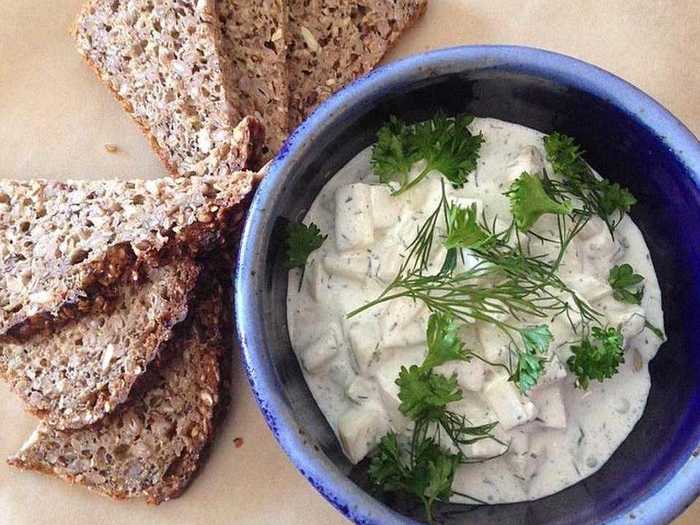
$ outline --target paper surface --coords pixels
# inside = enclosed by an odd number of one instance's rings
[[[0,177],[110,178],[155,177],[166,174],[136,127],[82,61],[74,48],[68,30],[80,6],[80,0],[34,0],[21,2],[0,0]],[[589,0],[582,2],[543,0],[432,0],[426,15],[398,45],[391,58],[446,45],[494,43],[527,45],[551,49],[587,60],[623,77],[652,95],[683,121],[696,135],[700,134],[700,3],[695,0]],[[295,471],[270,434],[251,396],[243,371],[236,365],[232,408],[224,429],[218,434],[208,463],[182,498],[153,508],[139,502],[116,502],[46,476],[13,470],[0,461],[0,525],[75,525],[85,523],[118,525],[339,524],[348,523]],[[15,451],[36,425],[5,386],[0,384],[0,460]],[[674,525],[700,524],[700,503],[696,503]],[[105,144],[117,145],[117,153],[108,153]],[[239,449],[233,444],[236,437],[244,439]]]

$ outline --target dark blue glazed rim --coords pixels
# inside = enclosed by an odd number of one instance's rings
[[[286,371],[278,369],[271,359],[267,333],[269,321],[259,307],[261,258],[270,248],[272,204],[284,190],[291,170],[314,141],[330,133],[352,110],[363,111],[377,101],[433,75],[498,70],[552,82],[583,93],[606,103],[654,137],[655,144],[649,144],[649,158],[659,151],[670,157],[686,179],[685,191],[694,195],[677,196],[700,214],[700,144],[690,131],[659,104],[632,85],[605,71],[576,59],[543,50],[511,46],[465,46],[434,51],[414,56],[382,67],[353,83],[323,104],[293,133],[272,165],[254,197],[243,234],[235,280],[235,296],[236,324],[247,374],[258,404],[273,434],[296,467],[325,498],[352,521],[359,524],[384,524],[417,523],[376,500],[352,481],[312,442],[294,414],[280,378]],[[700,459],[694,459],[700,451],[700,425],[686,414],[700,413],[700,389],[696,380],[689,385],[693,390],[685,417],[691,423],[683,423],[679,432],[687,438],[683,448],[665,456],[666,474],[657,478],[652,486],[637,487],[631,502],[620,501],[613,510],[601,509],[594,520],[584,523],[659,525],[668,523],[685,509],[700,493]],[[692,242],[700,229],[699,215],[690,214],[683,220]],[[573,517],[552,522],[577,524],[576,509],[572,507]],[[700,257],[695,257],[693,275],[700,276]],[[535,523],[526,517],[517,523]],[[699,363],[694,349],[693,364]],[[624,180],[634,188],[635,181]]]

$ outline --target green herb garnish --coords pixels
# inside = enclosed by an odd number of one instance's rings
[[[517,227],[522,231],[529,230],[543,214],[556,214],[565,215],[571,213],[572,207],[568,200],[558,202],[546,193],[540,178],[535,175],[524,172],[513,182],[507,194],[511,202],[511,210]]]
[[[544,369],[544,364],[550,359],[546,356],[553,337],[549,328],[545,325],[538,325],[519,330],[523,343],[523,350],[517,352],[517,363],[514,371],[510,378],[518,387],[521,392],[525,394],[535,386]]]
[[[387,124],[379,130],[377,142],[373,148],[371,160],[372,168],[382,183],[398,183],[399,187],[393,191],[394,196],[400,194],[416,185],[432,171],[438,171],[456,188],[462,187],[467,180],[468,174],[475,169],[480,147],[483,141],[482,135],[472,135],[468,128],[474,117],[463,115],[451,118],[439,112],[433,119],[415,124],[406,123],[392,116]],[[418,175],[410,180],[410,173],[414,163],[424,161],[425,165]]]
[[[475,426],[471,426],[466,418],[449,410],[447,404],[462,399],[462,392],[458,387],[456,377],[447,377],[433,371],[435,367],[449,361],[470,359],[472,354],[464,348],[457,335],[457,327],[453,318],[435,313],[429,319],[427,334],[427,354],[421,366],[402,367],[396,383],[399,387],[400,411],[414,422],[411,440],[402,440],[397,434],[390,432],[382,438],[370,462],[369,476],[372,483],[386,492],[402,492],[417,498],[423,503],[428,521],[432,523],[432,508],[435,501],[448,501],[453,494],[452,485],[457,466],[470,461],[461,447],[487,438],[495,439],[492,432],[497,423]],[[446,435],[450,443],[443,444]]]
[[[623,335],[618,328],[608,327],[604,329],[597,326],[593,326],[590,337],[585,337],[578,343],[571,346],[572,353],[567,362],[569,368],[577,377],[577,384],[580,388],[587,389],[591,380],[597,380],[601,382],[605,379],[610,378],[618,372],[618,366],[624,362]]]
[[[606,224],[612,236],[615,229],[624,216],[636,202],[634,196],[626,189],[615,183],[602,179],[597,178],[582,156],[582,151],[572,138],[560,133],[555,132],[545,137],[544,142],[547,157],[552,166],[555,173],[561,177],[561,182],[548,179],[549,185],[545,188],[551,196],[557,196],[559,201],[572,196],[579,204],[572,212],[576,222],[586,222],[594,215],[599,216]]]
[[[322,235],[318,227],[313,223],[306,225],[302,223],[289,223],[287,226],[287,269],[304,268],[310,254],[321,246],[327,237],[326,235]]]
[[[627,264],[613,266],[609,272],[608,281],[613,290],[613,297],[620,302],[639,305],[643,296],[644,288],[642,284],[644,280],[643,276],[635,273],[631,265]]]
[[[327,237],[327,235],[322,235],[318,227],[313,223],[306,225],[302,223],[289,223],[287,226],[287,237],[286,241],[287,247],[287,257],[286,266],[288,269],[297,268],[301,268],[302,272],[299,282],[299,290],[301,290],[307,260],[310,254],[321,246]]]

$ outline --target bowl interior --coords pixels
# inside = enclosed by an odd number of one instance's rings
[[[639,201],[631,213],[647,240],[662,289],[668,340],[651,363],[652,388],[645,413],[636,428],[598,473],[555,495],[532,502],[480,507],[440,505],[437,513],[446,524],[576,524],[601,523],[629,509],[655,491],[681,467],[700,440],[700,257],[700,192],[685,167],[659,137],[632,114],[617,109],[610,101],[560,80],[543,79],[540,75],[512,67],[484,67],[468,71],[422,70],[404,85],[394,85],[368,100],[356,101],[352,111],[345,111],[320,133],[302,129],[292,141],[307,140],[294,159],[281,157],[273,170],[293,164],[282,186],[268,196],[257,228],[269,230],[269,241],[257,246],[254,286],[258,292],[253,300],[265,319],[264,347],[252,351],[268,353],[285,403],[289,406],[295,424],[305,435],[308,444],[361,487],[369,491],[364,464],[353,467],[344,456],[306,386],[288,339],[286,315],[287,273],[284,268],[283,227],[287,221],[301,219],[320,189],[351,157],[374,141],[377,130],[392,114],[414,122],[432,116],[437,110],[503,119],[547,132],[558,130],[575,137],[586,151],[586,158],[599,173],[630,188]],[[422,519],[422,508],[405,500],[376,496],[405,516]]]

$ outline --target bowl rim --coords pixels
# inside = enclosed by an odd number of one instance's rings
[[[271,164],[253,199],[243,230],[235,274],[234,307],[238,340],[243,356],[243,365],[257,403],[277,441],[300,473],[335,507],[353,522],[362,524],[379,523],[384,524],[419,523],[398,513],[370,496],[332,465],[329,460],[306,446],[289,406],[285,402],[275,371],[262,344],[262,327],[251,304],[257,291],[248,276],[254,270],[255,255],[263,234],[257,226],[265,211],[267,200],[283,186],[288,169],[316,137],[334,124],[339,117],[360,101],[376,100],[384,95],[388,87],[409,80],[416,71],[437,66],[480,69],[503,68],[555,79],[606,100],[654,132],[685,167],[695,185],[700,189],[700,142],[685,125],[651,97],[626,81],[596,66],[562,54],[533,47],[484,45],[449,47],[416,54],[378,68],[350,84],[320,105],[302,125],[293,132]],[[656,525],[667,524],[689,506],[700,494],[700,458],[693,460],[700,449],[700,442],[695,452],[665,483],[634,507],[624,509],[605,521],[609,525],[624,525],[633,512],[637,525]]]

